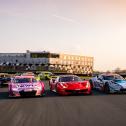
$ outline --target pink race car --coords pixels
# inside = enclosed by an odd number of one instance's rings
[[[44,83],[40,81],[37,81],[34,76],[16,76],[12,78],[11,77],[11,81],[8,85],[9,91],[9,97],[18,97],[33,96],[42,96],[44,94],[45,88]]]

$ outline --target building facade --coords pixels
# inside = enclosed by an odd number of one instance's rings
[[[93,57],[83,56],[76,55],[64,54],[53,53],[45,51],[39,52],[28,51],[25,53],[0,53],[0,67],[10,67],[14,68],[16,67],[17,69],[21,68],[27,70],[38,70],[36,71],[43,70],[48,70],[54,72],[75,73],[73,74],[92,74],[93,72],[93,67],[94,59]]]

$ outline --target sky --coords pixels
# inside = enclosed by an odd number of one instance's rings
[[[26,52],[26,50],[37,51],[41,51],[45,50],[60,53],[75,54],[79,55],[94,56],[94,69],[102,71],[113,70],[117,68],[126,69],[126,0],[0,0],[0,53],[19,52]]]

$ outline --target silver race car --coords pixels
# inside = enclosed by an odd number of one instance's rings
[[[124,92],[125,94],[126,90],[126,80],[121,76],[117,74],[113,74],[109,73],[110,74],[101,74],[97,76],[90,79],[90,82],[92,86],[92,88],[97,89],[104,92],[108,94],[109,93],[115,93],[117,92],[122,93]]]

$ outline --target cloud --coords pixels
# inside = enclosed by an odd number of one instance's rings
[[[64,21],[73,23],[80,24],[80,23],[71,18],[66,17],[57,15],[55,14],[51,15],[56,18]]]

